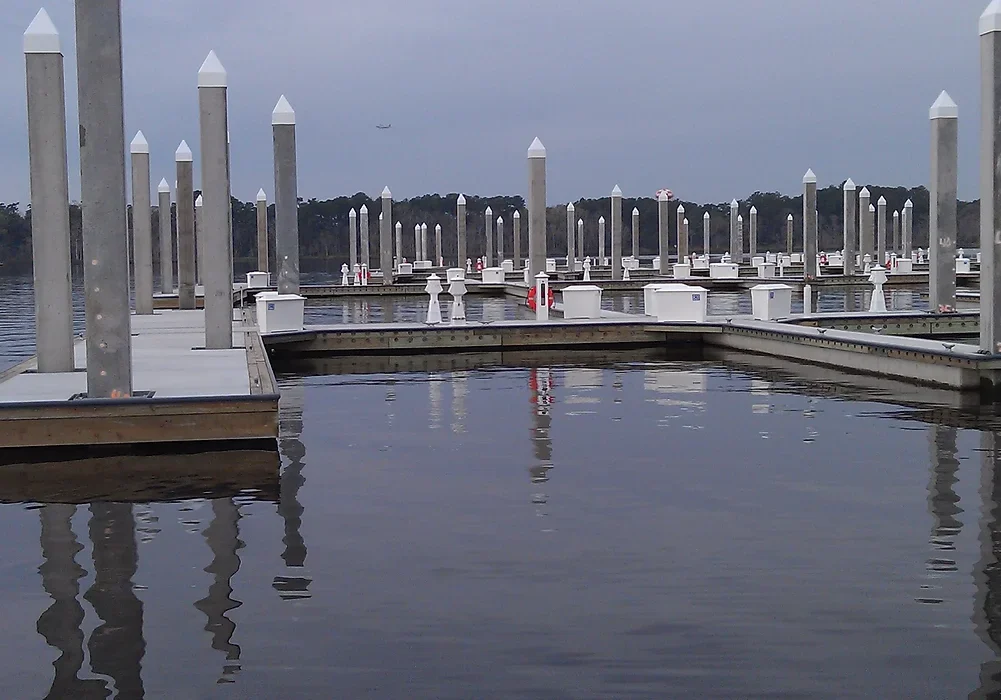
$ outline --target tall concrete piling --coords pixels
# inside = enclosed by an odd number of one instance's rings
[[[748,253],[751,258],[757,255],[757,239],[758,213],[756,207],[752,206],[750,210],[749,233],[749,244]]]
[[[684,263],[685,259],[689,254],[689,241],[684,229],[685,213],[685,209],[683,205],[679,204],[676,214],[677,218],[678,244],[677,243],[678,259],[678,263]]]
[[[135,310],[138,315],[153,315],[153,271],[150,179],[150,161],[149,144],[140,130],[130,145],[132,169],[133,260],[135,287]]]
[[[913,235],[913,203],[909,198],[905,203],[902,216],[902,247],[904,256],[910,258],[912,253]]]
[[[160,256],[159,264],[160,270],[160,290],[162,294],[168,295],[173,294],[174,289],[173,280],[173,245],[171,203],[171,190],[168,182],[165,178],[160,181],[158,188],[158,221],[159,225],[158,232]]]
[[[576,233],[575,208],[572,202],[567,205],[566,216],[566,236],[567,242],[566,246],[567,254],[567,267],[568,271],[573,272],[574,268],[574,260],[576,259],[575,242]]]
[[[870,206],[870,191],[866,186],[859,193],[858,207],[859,215],[859,252],[863,257],[867,254],[871,256],[875,256],[875,246],[872,222],[872,218],[869,214]]]
[[[298,211],[296,127],[296,118],[294,110],[283,94],[277,103],[272,115],[274,155],[276,224],[276,264],[278,268],[278,293],[283,294],[298,294],[300,287]]]
[[[178,258],[178,309],[191,310],[195,309],[196,260],[196,248],[194,218],[193,171],[193,153],[183,140],[175,153],[176,183],[176,215]],[[212,255],[202,250],[202,264],[204,268],[206,255]],[[208,236],[202,235],[203,244]],[[230,299],[230,310],[233,303]]]
[[[419,224],[415,224],[414,229],[414,253],[413,260],[419,260],[423,259],[421,247],[421,227]]]
[[[48,14],[41,9],[23,36],[26,71],[32,235],[33,279],[35,306],[37,368],[39,372],[71,372],[74,368],[68,177],[66,127],[64,64],[59,35]],[[146,223],[149,228],[148,146],[147,148]],[[152,305],[152,280],[150,276],[149,298]],[[140,209],[134,205],[134,218]]]
[[[457,267],[465,269],[465,262],[467,258],[467,227],[466,200],[463,194],[459,194],[457,200],[456,206],[457,232]]]
[[[892,236],[891,249],[893,253],[899,254],[901,250],[900,212],[895,210],[892,214]]]
[[[496,223],[496,234],[497,238],[496,242],[497,258],[497,263],[499,267],[504,259],[504,222],[502,217],[498,217]]]
[[[933,311],[952,312],[956,306],[956,243],[958,225],[958,106],[944,90],[930,109],[930,118],[932,130],[929,245],[931,254],[929,288],[930,306]]]
[[[488,206],[485,211],[484,219],[485,233],[485,244],[484,267],[493,267],[494,234],[493,227],[493,213],[492,208]]]
[[[710,238],[711,228],[711,216],[708,211],[704,213],[703,220],[703,251],[704,255],[709,256],[711,251],[711,242]]]
[[[1001,149],[997,128],[1001,115],[1001,0],[993,0],[982,15],[979,22],[981,65],[981,85],[980,198],[980,247],[981,257],[980,280],[980,348],[992,354],[1001,354],[1001,240]],[[909,218],[905,209],[905,241],[908,233],[907,223]]]
[[[738,214],[737,219],[737,241],[738,241],[736,261],[740,264],[744,261],[744,252],[745,248],[744,243],[744,221],[742,215]]]
[[[268,216],[268,204],[266,192],[261,188],[257,194],[256,203],[257,245],[257,270],[263,272],[270,272],[269,261]]]
[[[670,205],[667,193],[662,190],[658,193],[658,238],[659,274],[666,276],[671,269],[670,265],[669,254],[670,243],[669,238]]]
[[[536,137],[527,152],[529,175],[529,267],[530,279],[534,280],[536,275],[545,271],[547,254],[546,227],[546,150],[541,141]]]
[[[631,214],[631,256],[638,259],[640,254],[640,213],[638,209],[634,207]]]
[[[810,168],[803,177],[804,193],[803,205],[804,235],[804,276],[806,280],[813,280],[818,274],[818,226],[817,203],[817,177]]]
[[[737,264],[742,263],[738,230],[739,204],[735,198],[730,205],[730,238],[729,251],[732,261]]]
[[[586,257],[584,246],[584,223],[583,219],[578,219],[577,224],[577,239],[575,249],[580,258],[585,258]]]
[[[855,270],[856,246],[856,227],[857,211],[856,186],[850,177],[843,186],[843,238],[844,274],[849,276],[854,274]]]
[[[395,225],[395,249],[396,253],[395,258],[396,258],[395,263],[397,265],[403,262],[405,257],[403,251],[402,222],[397,221]]]
[[[380,236],[380,267],[382,274],[382,285],[392,285],[394,281],[392,218],[392,194],[387,185],[381,193]]]
[[[200,112],[201,187],[203,200],[201,240],[205,319],[205,348],[210,349],[227,349],[232,347],[233,306],[231,216],[231,198],[228,129],[228,75],[214,52],[209,52],[198,73],[198,89]],[[192,193],[181,191],[182,184],[179,179],[177,196],[179,269],[179,295],[194,308],[194,255],[193,224],[189,235],[182,230],[182,207],[187,213],[192,205]]]
[[[606,243],[606,220],[602,215],[598,221],[598,236],[599,258],[599,264],[604,266],[604,260],[608,258]]]
[[[89,398],[127,398],[132,394],[131,337],[127,250],[125,162],[121,12],[121,0],[75,0],[75,15],[79,117],[82,213],[86,323],[87,391]]]
[[[443,264],[442,232],[442,228],[440,224],[436,224],[435,229],[435,252],[434,265],[439,266]]]
[[[794,249],[794,218],[791,213],[787,216],[786,227],[786,247],[787,253],[791,255]]]
[[[360,264],[358,257],[357,226],[357,211],[352,207],[349,212],[349,224],[348,228],[349,238],[349,256],[348,265],[351,270],[355,264]]]
[[[203,255],[201,248],[203,242],[200,233],[204,227],[203,216],[204,198],[200,193],[194,202],[194,233],[196,260],[196,285],[203,284],[204,280],[202,266],[204,262]]]
[[[612,259],[612,280],[620,280],[623,278],[622,259],[622,192],[617,184],[613,190],[611,196],[611,237]]]
[[[690,241],[689,235],[689,220],[685,217],[682,222],[683,226],[682,239],[686,241]]]
[[[363,204],[359,211],[360,246],[361,264],[368,266],[371,270],[372,266],[370,244],[369,221],[369,211],[367,205]]]
[[[421,228],[421,260],[430,261],[430,257],[428,241],[428,228],[426,223],[422,223]]]
[[[514,265],[515,269],[520,269],[522,265],[521,228],[521,215],[519,210],[515,210],[513,214],[513,251]]]
[[[878,265],[885,266],[886,262],[887,234],[887,200],[881,196],[877,203],[877,248],[876,261]]]

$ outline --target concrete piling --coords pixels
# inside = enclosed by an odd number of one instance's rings
[[[361,260],[362,264],[371,267],[371,254],[370,243],[369,220],[369,211],[367,205],[363,204],[359,211],[360,249]]]
[[[175,153],[176,181],[176,219],[178,254],[178,309],[191,310],[195,309],[196,257],[196,249],[194,218],[193,171],[193,155],[186,142],[182,141]],[[204,266],[206,252],[202,251],[202,265]],[[202,243],[207,238],[203,234]]]
[[[434,263],[437,267],[443,265],[442,233],[442,228],[440,224],[436,224],[435,229],[435,256]]]
[[[703,253],[708,257],[711,251],[711,243],[710,239],[711,225],[711,216],[708,211],[704,213],[703,220]]]
[[[537,274],[545,272],[547,251],[546,232],[546,149],[537,137],[528,150],[529,188],[529,273],[530,279],[534,279]]]
[[[602,215],[600,218],[599,216],[598,227],[599,265],[605,265],[604,261],[608,258],[606,243],[606,223],[605,219]]]
[[[750,210],[749,233],[749,245],[748,252],[749,256],[753,258],[757,255],[757,239],[758,213],[756,207],[752,206]]]
[[[737,239],[738,245],[736,249],[737,251],[737,255],[735,259],[736,264],[740,265],[743,261],[745,248],[744,243],[744,221],[742,215],[738,214],[737,219]]]
[[[668,194],[662,190],[658,194],[658,253],[660,262],[659,267],[659,271],[660,275],[667,276],[671,270],[669,255],[669,234],[670,208]]]
[[[739,265],[742,261],[742,252],[740,249],[740,243],[738,235],[738,226],[739,204],[735,198],[730,205],[730,240],[729,251],[732,262]]]
[[[380,267],[382,274],[382,285],[392,285],[394,281],[392,229],[392,194],[387,185],[381,194],[380,232],[379,242],[380,254]]]
[[[578,219],[577,224],[577,237],[575,249],[577,254],[580,258],[586,257],[584,247],[584,223],[583,219]]]
[[[514,265],[515,269],[520,269],[522,265],[521,230],[521,215],[519,210],[515,210],[513,217],[513,251]]]
[[[71,372],[74,368],[69,209],[64,64],[59,35],[48,14],[42,8],[24,33],[27,95],[33,270],[35,308],[37,368],[39,372]],[[146,170],[147,233],[149,226],[148,145],[145,156]],[[149,298],[152,305],[152,272],[150,259]],[[134,199],[133,217],[140,210]]]
[[[873,232],[872,219],[869,215],[870,205],[870,191],[866,186],[859,193],[858,207],[859,215],[859,253],[863,256],[867,255],[874,256],[875,252],[875,245]]]
[[[421,233],[420,240],[421,244],[420,259],[424,261],[430,260],[428,240],[428,228],[426,223],[421,223]]]
[[[466,232],[467,228],[466,205],[466,200],[463,194],[459,194],[457,200],[456,208],[457,226],[457,267],[464,267],[464,262],[467,258],[467,245]]]
[[[414,254],[413,259],[414,261],[423,259],[421,237],[421,227],[419,224],[415,224],[414,229]]]
[[[86,324],[87,390],[89,398],[126,398],[132,396],[131,335],[128,273],[126,215],[125,153],[121,13],[121,0],[75,0],[75,11],[79,120],[81,137],[80,152]]]
[[[485,244],[484,267],[493,267],[494,234],[493,227],[493,213],[492,208],[488,206],[485,211],[484,221],[486,236]]]
[[[617,281],[623,279],[622,258],[622,192],[617,184],[613,190],[611,196],[611,237],[612,259],[612,279]]]
[[[358,255],[357,228],[357,211],[352,207],[349,212],[349,224],[348,228],[349,238],[349,258],[348,263],[351,268],[356,264],[361,264]]]
[[[678,263],[684,263],[689,254],[689,243],[688,238],[684,230],[685,213],[685,209],[683,205],[679,204],[676,214],[677,218],[678,244],[677,243],[678,259]]]
[[[403,262],[405,258],[403,251],[402,222],[397,221],[394,228],[395,238],[395,265],[397,266]]]
[[[296,118],[294,110],[283,94],[277,103],[272,116],[274,156],[276,224],[276,262],[278,269],[278,294],[298,294],[300,286],[297,173]]]
[[[566,234],[567,242],[566,246],[567,254],[567,267],[568,271],[573,272],[575,267],[574,262],[576,259],[576,231],[575,208],[572,202],[567,205],[566,218]]]
[[[153,315],[153,279],[151,205],[150,186],[150,163],[149,144],[140,130],[130,145],[132,168],[132,210],[133,232],[133,258],[135,289],[135,310],[137,315]],[[36,212],[33,206],[33,219]]]
[[[894,254],[899,254],[901,249],[901,239],[900,216],[900,212],[895,210],[892,214],[892,236],[891,249]]]
[[[817,177],[810,168],[803,177],[804,193],[803,205],[804,235],[804,279],[813,280],[818,274],[818,226],[817,203]]]
[[[634,207],[631,214],[631,254],[635,259],[639,260],[640,232],[640,213],[638,209]]]
[[[496,223],[496,231],[497,239],[496,243],[497,257],[497,263],[499,267],[504,259],[504,223],[502,217],[498,217]]]
[[[902,248],[904,257],[910,258],[912,253],[913,233],[913,203],[909,198],[905,203],[902,216]]]
[[[981,67],[981,83],[980,200],[980,247],[981,257],[980,280],[980,348],[992,354],[1001,354],[1001,280],[998,275],[1001,271],[1001,140],[998,136],[997,126],[1001,117],[1001,0],[993,0],[979,19]],[[907,218],[905,209],[905,241],[907,236]]]
[[[958,230],[958,106],[944,90],[930,109],[932,140],[929,233],[930,256],[930,272],[929,289],[931,309],[946,312],[956,311],[956,241]]]
[[[794,218],[791,213],[787,216],[786,227],[786,247],[787,253],[791,255],[794,249]]]
[[[844,274],[849,276],[854,274],[856,257],[856,227],[857,211],[856,186],[850,177],[843,186],[843,242],[844,264]]]
[[[158,210],[160,262],[160,290],[162,294],[169,295],[174,292],[173,277],[173,244],[171,206],[171,190],[168,182],[164,177],[158,185]]]
[[[267,196],[262,187],[257,194],[256,203],[257,233],[257,270],[263,272],[270,272],[269,261],[268,216],[268,205]]]
[[[886,265],[887,229],[887,202],[885,198],[881,196],[877,203],[877,251],[876,256],[877,264],[882,267]]]
[[[200,193],[194,202],[194,233],[196,260],[196,285],[203,284],[203,273],[202,266],[204,261],[201,249],[202,239],[200,232],[204,227],[203,218],[203,209],[204,201],[203,197]]]

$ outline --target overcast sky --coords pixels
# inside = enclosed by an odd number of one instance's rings
[[[840,0],[834,4],[788,0],[474,0],[466,3],[448,0],[138,0],[123,3],[126,141],[142,128],[151,145],[154,184],[165,175],[173,183],[173,153],[182,138],[198,153],[196,72],[209,49],[215,49],[229,72],[234,196],[250,201],[261,186],[272,196],[270,114],[280,94],[285,93],[298,114],[300,196],[324,198],[364,191],[374,195],[388,184],[398,199],[424,193],[526,194],[526,149],[537,135],[549,149],[549,202],[606,195],[618,183],[627,196],[650,196],[662,186],[691,201],[724,201],[758,191],[799,192],[803,172],[813,167],[822,186],[851,177],[858,183],[926,185],[929,167],[929,107],[942,89],[948,90],[960,107],[960,191],[964,200],[978,197],[979,50],[977,21],[988,0]],[[0,75],[0,201],[29,201],[21,35],[40,6],[33,0],[5,0],[0,29],[4,68]],[[67,71],[71,195],[79,198],[73,0],[47,0],[46,6],[62,35]],[[376,130],[377,123],[392,123],[392,130]]]

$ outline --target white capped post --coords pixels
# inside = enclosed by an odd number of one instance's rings
[[[735,198],[730,205],[730,244],[729,251],[733,262],[738,265],[742,263],[742,255],[741,244],[738,229],[739,204]]]
[[[876,258],[877,262],[880,266],[885,266],[886,262],[887,228],[887,200],[881,196],[877,202],[877,254]]]
[[[159,246],[160,290],[163,295],[172,295],[174,290],[173,279],[173,266],[174,262],[172,218],[171,211],[171,190],[168,182],[165,178],[160,181],[158,188],[158,230]]]
[[[685,213],[686,213],[685,207],[680,202],[677,209],[678,251],[678,262],[683,265],[686,259],[689,255],[689,242],[684,230]]]
[[[599,265],[604,265],[607,258],[608,258],[606,244],[606,219],[602,216],[600,216],[598,222],[599,261]]]
[[[850,177],[843,186],[843,239],[844,275],[849,276],[854,275],[855,271],[857,227],[856,229],[857,210],[856,185]]]
[[[670,218],[669,199],[667,193],[662,189],[658,194],[658,253],[660,262],[659,267],[659,273],[666,277],[671,269],[669,257],[670,253],[669,234],[669,224]]]
[[[709,257],[711,252],[711,215],[707,210],[703,217],[703,252],[705,256]]]
[[[439,266],[443,265],[442,233],[442,228],[440,224],[436,224],[435,229],[435,256],[434,265]]]
[[[257,255],[258,259],[257,270],[263,272],[270,272],[269,259],[268,218],[268,198],[262,187],[257,194],[256,203],[257,229]]]
[[[931,255],[929,289],[931,310],[948,313],[955,311],[956,303],[956,242],[958,227],[958,106],[944,90],[930,109],[932,136],[929,245]],[[883,228],[885,237],[885,201],[881,198],[880,224]]]
[[[460,193],[457,198],[456,205],[457,237],[457,266],[461,268],[464,267],[467,256],[467,214],[466,210],[467,206],[466,198]]]
[[[363,204],[359,211],[359,220],[361,251],[361,260],[362,264],[370,268],[372,267],[370,243],[369,222],[369,211],[367,205]]]
[[[195,291],[197,266],[200,262],[204,270],[206,255],[211,259],[211,254],[199,249],[201,261],[196,260],[195,220],[193,186],[193,154],[186,142],[182,141],[175,154],[176,202],[176,217],[178,252],[178,308],[184,310],[192,310],[196,308]],[[203,234],[200,247],[204,248],[206,238]],[[230,316],[232,307],[230,300]]]
[[[749,233],[749,256],[754,257],[757,255],[757,238],[758,216],[758,212],[755,206],[752,206],[750,210]]]
[[[794,249],[794,219],[793,214],[790,213],[787,217],[786,237],[787,239],[787,253],[791,255]]]
[[[905,202],[902,217],[902,244],[904,257],[910,258],[912,253],[913,233],[913,202],[909,199]]]
[[[493,213],[492,208],[488,206],[485,211],[484,215],[485,235],[485,244],[484,267],[493,267],[494,234],[493,229]]]
[[[132,167],[132,190],[133,258],[135,289],[135,309],[137,315],[153,315],[153,282],[152,237],[150,183],[150,163],[149,144],[140,130],[130,144]]]
[[[572,202],[567,205],[566,216],[566,236],[567,242],[566,246],[567,254],[567,269],[571,274],[575,268],[576,251],[575,250],[575,208]]]
[[[521,230],[521,216],[520,212],[517,208],[512,216],[513,220],[513,247],[514,269],[521,269],[522,263]]]
[[[547,251],[546,228],[546,150],[541,141],[536,137],[527,152],[529,175],[529,200],[528,204],[529,216],[529,276],[532,280],[540,273],[545,273]]]
[[[859,252],[863,257],[868,254],[872,257],[875,253],[875,244],[873,231],[872,220],[868,215],[871,197],[868,187],[863,187],[859,194],[858,204],[859,208],[860,229]]]
[[[348,262],[349,268],[353,269],[355,264],[361,264],[358,257],[357,224],[357,211],[352,207],[349,212],[349,225],[348,229],[349,243],[349,260]]]
[[[37,369],[40,373],[71,372],[74,368],[69,208],[64,69],[59,34],[45,10],[41,8],[23,36],[26,69],[33,274],[35,310]],[[149,210],[148,146],[145,161],[147,165],[146,201]],[[134,221],[141,207],[133,206]],[[150,301],[152,305],[152,281],[150,277]],[[147,232],[150,217],[146,214]]]
[[[623,280],[622,257],[622,192],[617,184],[613,190],[611,196],[611,236],[612,258],[612,281]]]
[[[803,176],[804,194],[803,204],[804,236],[804,278],[808,282],[818,276],[818,227],[817,204],[817,178],[811,169]]]
[[[632,257],[638,260],[640,255],[640,213],[638,209],[634,207],[631,214],[631,253]]]
[[[278,101],[272,115],[274,155],[276,224],[276,263],[278,267],[278,294],[299,294],[300,287],[297,169],[296,114],[283,94]]]

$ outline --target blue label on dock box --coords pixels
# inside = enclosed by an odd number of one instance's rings
[[[268,311],[274,311],[275,309],[275,304],[273,303],[268,303]]]
[[[700,294],[693,294],[692,297],[692,301],[694,302],[698,302],[702,299]]]

